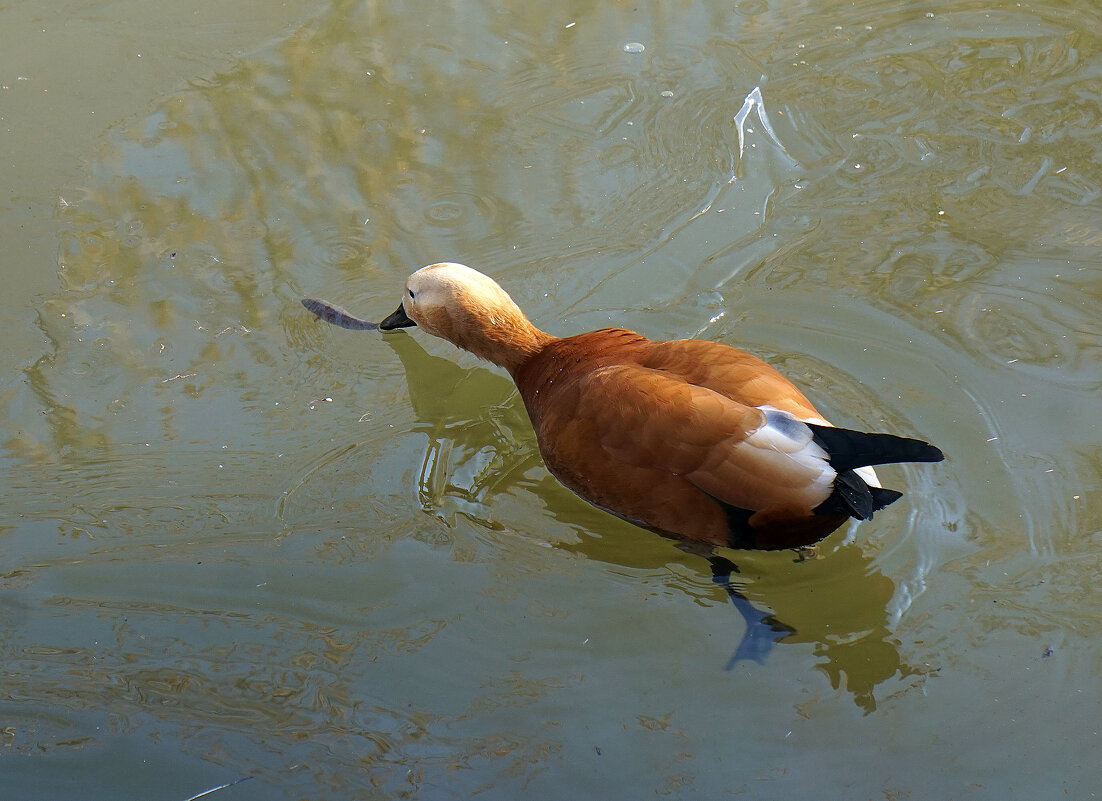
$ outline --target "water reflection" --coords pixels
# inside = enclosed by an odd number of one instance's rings
[[[418,478],[420,500],[424,511],[447,519],[457,510],[488,527],[501,528],[494,520],[492,506],[494,497],[533,482],[527,475],[531,469],[542,464],[531,436],[525,436],[527,416],[508,379],[482,368],[461,369],[451,359],[429,355],[415,339],[399,332],[384,339],[400,360],[408,380],[410,402],[419,423],[410,429],[426,437],[427,447]],[[478,417],[470,417],[471,410],[477,410]]]
[[[892,629],[888,607],[897,591],[894,582],[878,570],[873,560],[853,543],[830,548],[819,558],[802,560],[778,577],[770,576],[753,584],[748,592],[749,596],[769,605],[777,619],[792,627],[793,632],[781,641],[788,644],[809,643],[820,661],[816,666],[829,676],[832,686],[849,692],[858,706],[868,713],[877,709],[877,687],[889,680],[924,674],[924,670],[907,662],[900,652],[900,641]],[[754,569],[744,559],[743,571]]]
[[[736,668],[744,659],[768,664],[768,654],[773,644],[811,644],[814,655],[821,660],[816,666],[828,676],[834,689],[844,689],[867,714],[877,708],[877,687],[887,681],[925,674],[927,670],[908,663],[900,651],[900,641],[892,630],[889,607],[896,594],[896,584],[877,569],[873,560],[853,543],[840,544],[836,533],[816,549],[809,549],[802,559],[791,552],[779,555],[739,551],[720,554],[732,569],[731,588],[748,603],[732,598],[741,620],[732,617],[732,657],[726,668]],[[614,565],[629,566],[651,573],[670,568],[670,555],[653,548],[650,559],[640,558],[627,532],[616,538],[620,548],[610,548],[607,536],[583,535],[578,543],[559,546]],[[669,574],[667,584],[702,602],[723,604],[727,598],[722,584],[707,583],[710,560],[702,556],[683,556],[676,560],[685,566]],[[753,628],[739,631],[741,623]]]

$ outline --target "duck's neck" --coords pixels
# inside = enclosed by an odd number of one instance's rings
[[[488,325],[475,337],[470,341],[457,344],[478,356],[506,369],[514,377],[518,368],[557,338],[539,329],[521,314],[498,317],[492,317],[486,321]]]

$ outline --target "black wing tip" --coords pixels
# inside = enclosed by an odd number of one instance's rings
[[[928,443],[922,443],[926,446],[924,450],[926,454],[925,458],[915,460],[917,461],[932,462],[939,462],[944,461],[945,457],[944,453],[940,449],[933,445]],[[922,441],[916,440],[917,443]]]
[[[902,497],[904,493],[894,490],[885,488],[868,486],[868,488],[873,500],[873,510],[877,511],[893,503]]]
[[[812,511],[816,515],[847,515],[858,520],[871,520],[875,512],[893,503],[902,497],[903,493],[895,490],[872,486],[866,483],[862,477],[852,470],[848,470],[837,475],[831,495]]]
[[[939,462],[944,460],[944,454],[939,448],[922,440],[890,434],[863,432],[850,429],[807,423],[817,443],[827,451],[831,463],[839,472],[863,466],[909,462]]]
[[[901,441],[897,444],[902,446],[901,453],[905,454],[905,458],[898,460],[900,461],[930,463],[942,462],[945,458],[944,453],[937,447],[922,440],[909,438],[896,438]]]

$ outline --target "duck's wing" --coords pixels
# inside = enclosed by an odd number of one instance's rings
[[[702,340],[675,340],[666,342],[653,342],[639,352],[638,361],[643,366],[673,375],[691,384],[709,389],[740,404],[752,407],[768,406],[788,412],[802,420],[826,424],[826,421],[799,389],[775,368],[760,358],[739,349],[717,342]]]
[[[830,495],[835,473],[808,427],[788,413],[748,406],[704,386],[695,385],[667,371],[634,364],[620,364],[587,371],[572,379],[564,375],[534,418],[546,461],[555,473],[576,489],[578,485],[561,474],[575,476],[591,490],[578,492],[589,497],[618,482],[617,470],[632,471],[635,486],[616,490],[624,495],[658,493],[687,484],[730,507],[750,511],[781,508],[807,514]]]

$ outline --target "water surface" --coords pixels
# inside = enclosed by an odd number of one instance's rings
[[[90,2],[57,17],[8,9],[0,102],[15,165],[0,211],[10,287],[0,310],[10,341],[0,390],[2,505],[0,771],[16,798],[183,798],[247,776],[213,798],[672,797],[997,799],[1092,796],[1098,785],[1100,479],[1099,434],[1102,165],[1102,21],[1092,3],[710,3],[573,4],[516,10],[504,4],[316,2],[229,14],[195,0],[171,11]],[[760,661],[730,660],[747,627],[700,556],[586,506],[545,473],[521,402],[504,374],[418,332],[351,332],[316,322],[298,298],[323,296],[373,320],[393,310],[408,272],[441,259],[463,261],[496,277],[543,328],[560,335],[615,324],[658,338],[697,336],[739,345],[775,362],[838,424],[926,438],[947,451],[945,464],[884,468],[885,483],[907,494],[873,521],[832,536],[813,553],[728,553],[774,647]],[[84,59],[79,70],[46,69],[48,54]]]

